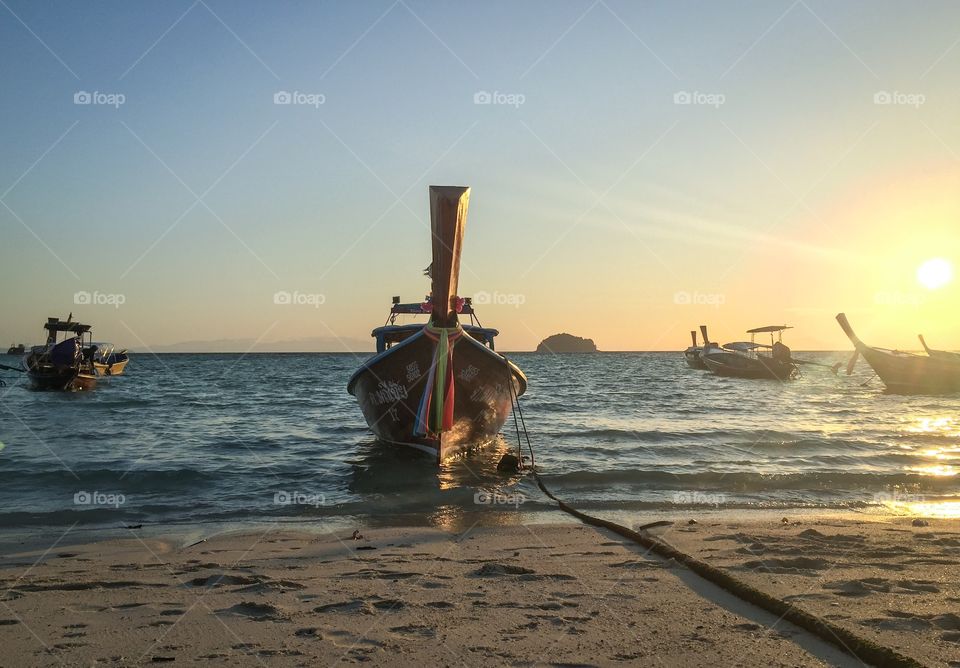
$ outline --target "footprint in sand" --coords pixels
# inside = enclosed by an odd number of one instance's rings
[[[322,628],[320,630],[324,639],[328,639],[333,643],[335,647],[342,648],[346,647],[374,649],[382,647],[382,643],[378,641],[343,630]]]
[[[180,616],[186,614],[187,611],[184,609],[171,609],[167,610],[164,610],[159,613],[162,616]]]
[[[882,578],[865,578],[860,580],[836,581],[824,584],[823,588],[835,590],[837,595],[852,597],[866,596],[875,593],[894,593],[907,594],[938,593],[940,590],[936,582],[924,580],[900,580],[895,582]]]
[[[876,592],[887,593],[892,589],[892,585],[889,580],[881,578],[866,578],[860,580],[840,581],[836,581],[825,583],[822,588],[826,589],[835,590],[836,595],[848,597],[856,597],[867,596]]]
[[[241,575],[222,573],[199,577],[189,581],[187,585],[197,587],[213,587],[235,585],[255,585],[260,584],[266,580],[259,577],[252,577]]]
[[[218,614],[227,614],[240,616],[248,618],[253,621],[276,621],[288,619],[288,614],[277,606],[268,603],[246,602],[242,602],[229,608],[222,609],[217,611]]]
[[[397,599],[385,599],[375,596],[364,599],[357,599],[322,605],[314,608],[313,612],[324,613],[373,614],[377,611],[382,611],[389,612],[402,610],[406,605],[404,601]]]
[[[429,626],[417,624],[412,624],[401,626],[389,628],[390,632],[394,633],[408,639],[413,639],[413,635],[420,638],[433,638],[436,634],[436,630]]]
[[[794,557],[796,558],[772,559],[756,560],[743,563],[737,569],[742,570],[781,574],[810,574],[814,571],[824,570],[832,566],[825,559],[806,557]]]

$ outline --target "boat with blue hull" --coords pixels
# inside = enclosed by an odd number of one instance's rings
[[[481,327],[470,300],[457,296],[460,260],[470,188],[430,186],[430,195],[433,262],[428,270],[432,285],[430,297],[420,304],[402,304],[396,296],[386,325],[373,330],[378,352],[352,375],[346,390],[356,397],[368,425],[381,442],[413,448],[430,456],[438,464],[455,455],[487,444],[496,438],[511,411],[514,400],[526,391],[527,379],[518,367],[494,350],[497,330]],[[401,316],[429,316],[428,323],[396,324]],[[469,316],[469,325],[460,319]]]

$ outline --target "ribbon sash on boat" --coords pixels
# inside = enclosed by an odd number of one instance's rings
[[[456,343],[463,334],[461,325],[451,328],[435,327],[432,322],[424,327],[424,334],[435,342],[434,353],[423,394],[418,408],[414,433],[419,436],[430,434],[439,434],[452,428],[454,411],[455,389],[453,365],[453,351]]]

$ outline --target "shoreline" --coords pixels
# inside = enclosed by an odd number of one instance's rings
[[[570,521],[459,528],[360,525],[356,541],[348,530],[310,531],[288,527],[247,528],[208,536],[204,542],[189,546],[186,534],[138,536],[12,552],[0,560],[0,618],[10,658],[15,664],[135,664],[147,662],[298,665],[345,660],[385,665],[402,661],[476,665],[490,662],[528,665],[555,662],[595,665],[629,664],[658,657],[669,665],[734,665],[749,653],[751,665],[860,665],[832,646],[725,593],[687,570],[609,532]],[[797,606],[928,665],[955,666],[960,659],[960,586],[954,577],[960,562],[960,519],[930,519],[920,528],[903,516],[771,511],[761,514],[698,513],[695,525],[674,512],[675,526],[653,532],[668,543]]]
[[[342,531],[401,528],[414,529],[436,529],[454,534],[471,527],[494,528],[527,525],[557,525],[580,523],[544,497],[542,502],[545,507],[535,510],[466,510],[456,505],[438,507],[432,512],[408,512],[385,515],[334,515],[251,519],[240,521],[212,520],[208,522],[186,520],[128,525],[88,524],[28,525],[6,528],[0,540],[0,565],[11,555],[26,551],[45,549],[64,535],[59,545],[88,545],[126,538],[160,539],[184,545],[203,538],[263,531],[270,527],[286,532],[322,535],[331,531]],[[888,506],[879,505],[863,508],[835,508],[811,506],[755,507],[706,506],[647,508],[640,510],[619,510],[583,508],[574,502],[573,507],[633,529],[649,522],[670,521],[679,526],[692,519],[701,522],[714,521],[775,522],[787,516],[791,520],[808,518],[859,521],[883,521],[899,518],[938,518],[943,514],[918,514],[907,509],[896,513]]]

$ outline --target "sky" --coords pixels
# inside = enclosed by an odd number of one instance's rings
[[[557,331],[593,338],[601,350],[672,350],[688,346],[690,330],[707,323],[719,341],[741,340],[749,327],[792,324],[787,341],[796,349],[850,349],[833,316],[845,310],[862,338],[875,345],[911,349],[922,331],[933,347],[960,349],[960,287],[949,271],[960,266],[960,4],[953,2],[627,2],[614,0],[543,2],[227,2],[223,0],[76,3],[3,0],[0,4],[0,342],[39,343],[45,318],[68,315],[94,325],[96,338],[136,350],[373,350],[370,329],[384,323],[392,295],[419,302],[430,288],[421,271],[430,263],[428,185],[468,185],[472,187],[460,282],[461,295],[474,297],[483,325],[499,328],[498,349],[529,350]]]

